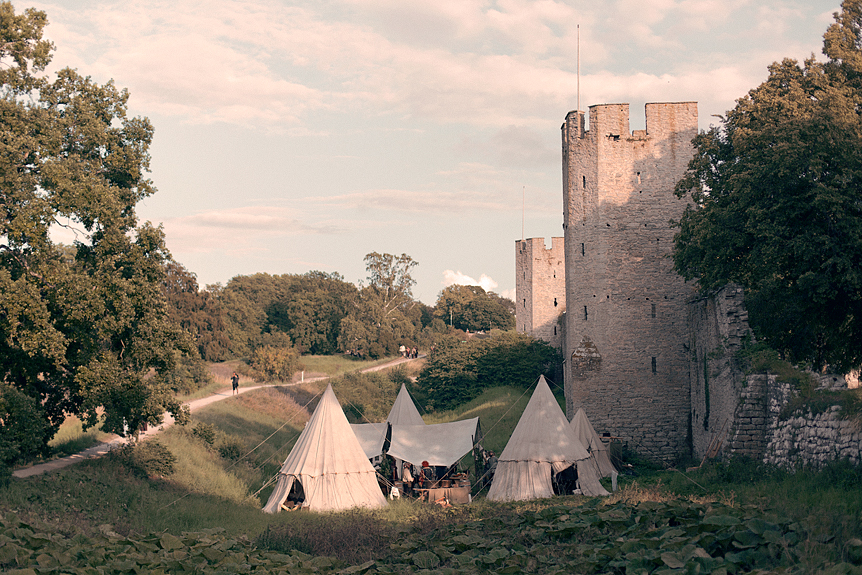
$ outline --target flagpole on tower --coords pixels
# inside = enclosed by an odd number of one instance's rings
[[[522,241],[526,240],[525,239],[525,186],[522,186]]]

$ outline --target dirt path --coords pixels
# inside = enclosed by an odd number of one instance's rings
[[[13,471],[13,476],[19,478],[29,477],[60,469],[85,460],[100,457],[121,446],[128,442],[128,438],[116,437],[75,454]],[[226,388],[209,396],[191,401],[187,404],[192,413],[206,406],[229,397],[233,395],[230,388]],[[139,435],[141,440],[154,436],[174,423],[174,418],[166,411],[162,425],[152,427]],[[361,370],[363,372],[371,372],[378,371],[415,360],[406,358],[399,358],[387,363]],[[316,381],[326,380],[328,377],[307,378],[302,382],[283,384],[277,387],[289,387]],[[258,385],[247,387],[240,387],[237,393],[244,393],[264,387],[276,387],[271,385]],[[424,354],[419,356],[419,359],[424,358]]]

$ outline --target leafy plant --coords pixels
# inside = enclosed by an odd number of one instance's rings
[[[216,438],[216,428],[211,424],[201,422],[197,422],[192,431],[193,435],[201,439],[209,445],[214,445]]]
[[[517,332],[496,332],[494,337],[463,341],[458,338],[450,336],[440,340],[417,379],[418,395],[421,401],[433,409],[441,410],[452,409],[478,396],[484,389],[509,385],[529,388],[542,373],[552,379],[553,371],[560,361],[559,352],[547,343]]]
[[[114,457],[132,471],[143,477],[167,477],[173,473],[176,458],[167,447],[154,438],[144,441],[130,443],[113,452]]]

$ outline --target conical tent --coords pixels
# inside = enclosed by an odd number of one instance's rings
[[[394,425],[424,425],[425,423],[421,416],[403,382],[400,390],[387,418],[387,422]]]
[[[382,455],[389,430],[388,424],[409,425],[426,425],[404,384],[403,383],[385,423],[379,423],[350,424],[364,451],[368,459],[373,459]]]
[[[588,449],[597,466],[602,477],[608,477],[617,472],[610,459],[607,446],[602,442],[586,415],[583,408],[579,408],[571,422],[571,426],[582,445]]]
[[[280,470],[276,486],[263,510],[269,513],[277,513],[287,498],[295,480],[301,484],[305,495],[303,507],[315,511],[341,510],[356,507],[382,507],[386,501],[377,482],[375,471],[355,436],[332,389],[329,384],[314,412]]]
[[[553,496],[552,473],[558,473],[575,464],[580,488],[584,494],[594,496],[609,494],[600,484],[597,470],[585,448],[581,445],[543,376],[540,376],[537,386],[511,437],[499,458],[493,480],[487,496],[489,500],[503,501],[526,500]]]

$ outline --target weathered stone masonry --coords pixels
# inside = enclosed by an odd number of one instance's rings
[[[730,285],[703,299],[673,271],[671,261],[673,231],[668,222],[679,217],[687,204],[672,194],[692,155],[691,139],[696,135],[697,109],[694,103],[646,105],[646,130],[628,132],[628,104],[591,106],[587,132],[584,113],[570,112],[563,127],[564,238],[552,238],[552,248],[546,250],[543,237],[516,241],[517,329],[562,347],[568,417],[583,406],[597,430],[619,437],[645,456],[667,460],[691,454],[700,459],[719,444],[721,455],[740,454],[786,466],[818,466],[835,458],[862,464],[862,433],[857,422],[840,420],[837,407],[817,417],[809,413],[781,421],[778,416],[791,395],[790,387],[769,374],[744,374],[736,357],[750,331],[742,287]],[[843,378],[820,376],[822,386],[840,388],[847,385]],[[557,319],[566,310],[562,331]]]
[[[565,283],[564,242],[562,237],[553,237],[551,249],[546,249],[543,237],[515,241],[516,265],[516,330],[546,341],[558,349],[562,348],[562,327],[559,323],[559,317],[565,310]]]
[[[673,195],[674,184],[681,178],[692,155],[691,141],[697,132],[697,104],[691,103],[646,104],[646,129],[630,132],[628,104],[591,106],[588,132],[583,113],[570,112],[562,129],[567,314],[566,321],[565,378],[569,418],[578,407],[584,407],[596,429],[622,438],[638,451],[667,461],[688,452],[689,414],[690,399],[687,315],[686,305],[694,293],[672,269],[671,254],[673,233],[668,220],[679,218],[687,203]]]

